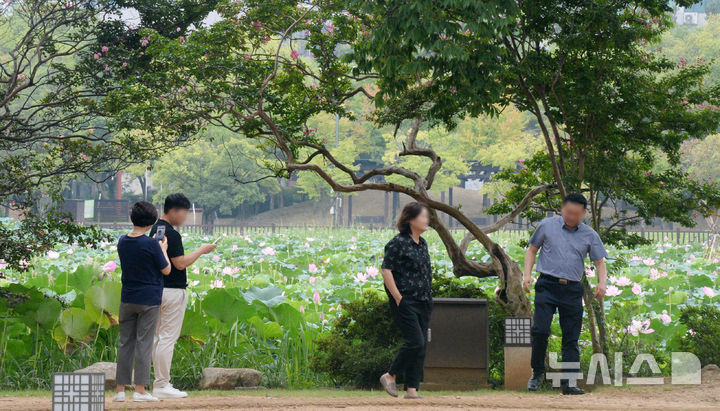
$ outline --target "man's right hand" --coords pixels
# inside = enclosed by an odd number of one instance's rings
[[[530,293],[531,288],[533,281],[531,276],[529,275],[524,275],[523,278],[523,289],[524,289],[526,293]]]
[[[202,254],[207,254],[213,251],[217,246],[216,244],[208,243],[204,244],[202,244],[199,248]]]
[[[399,298],[396,297],[394,298],[397,306],[399,307],[401,301],[403,297],[402,296],[401,294]]]

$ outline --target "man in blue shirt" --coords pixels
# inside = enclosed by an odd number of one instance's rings
[[[535,285],[535,309],[531,331],[532,339],[532,350],[531,363],[533,374],[528,383],[528,390],[535,391],[539,389],[545,374],[545,358],[552,320],[556,310],[559,312],[562,335],[562,363],[577,363],[579,367],[565,368],[563,372],[573,373],[579,371],[580,353],[578,343],[582,325],[583,305],[583,287],[581,282],[584,271],[584,262],[587,255],[596,267],[598,282],[594,296],[601,301],[606,291],[607,270],[604,260],[607,253],[597,232],[581,222],[586,213],[587,201],[581,194],[571,193],[564,198],[560,216],[549,217],[542,220],[529,240],[530,244],[525,256],[523,286],[528,294],[533,281],[531,273],[538,250],[540,250],[537,269],[540,274]],[[584,394],[583,390],[572,384],[566,379],[561,379],[562,394]]]

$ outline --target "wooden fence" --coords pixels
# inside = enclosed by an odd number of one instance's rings
[[[327,226],[291,226],[271,224],[267,225],[221,224],[217,225],[197,224],[191,224],[179,227],[180,232],[185,233],[215,235],[224,234],[233,234],[240,235],[266,233],[273,233],[281,231],[302,231],[308,233],[313,232],[317,233],[330,232],[337,229]],[[704,242],[713,234],[709,231],[683,229],[667,230],[641,228],[630,232],[636,233],[655,242],[669,242],[675,244],[682,244]],[[504,234],[519,238],[527,237],[528,228],[509,227],[501,230]],[[371,224],[351,227],[340,227],[336,230],[360,229],[371,230],[389,230],[393,228],[380,224]],[[132,226],[128,223],[121,223],[117,222],[96,224],[96,226],[106,229],[119,230],[129,230]],[[466,230],[454,228],[450,231],[457,237],[463,236]]]

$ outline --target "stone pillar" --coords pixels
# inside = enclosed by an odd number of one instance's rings
[[[530,330],[532,319],[529,317],[505,317],[505,345],[504,349],[505,371],[504,388],[507,390],[515,390],[520,391],[527,390],[527,383],[532,374],[532,370],[530,364],[531,357],[530,334]]]

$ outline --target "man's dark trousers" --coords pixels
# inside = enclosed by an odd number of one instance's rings
[[[562,362],[580,362],[580,353],[578,343],[582,325],[583,307],[582,303],[583,291],[582,284],[578,281],[566,281],[541,273],[535,285],[535,309],[531,331],[532,339],[532,348],[531,365],[535,373],[545,372],[545,358],[552,321],[556,308],[559,313],[559,320],[562,333]],[[563,368],[563,372],[580,372],[578,368]]]
[[[391,365],[388,372],[392,375],[405,374],[405,388],[419,388],[419,384],[422,377],[426,348],[426,338],[433,305],[432,301],[422,301],[414,300],[408,297],[402,297],[399,307],[393,298],[389,299],[390,308],[403,337],[404,342]]]

